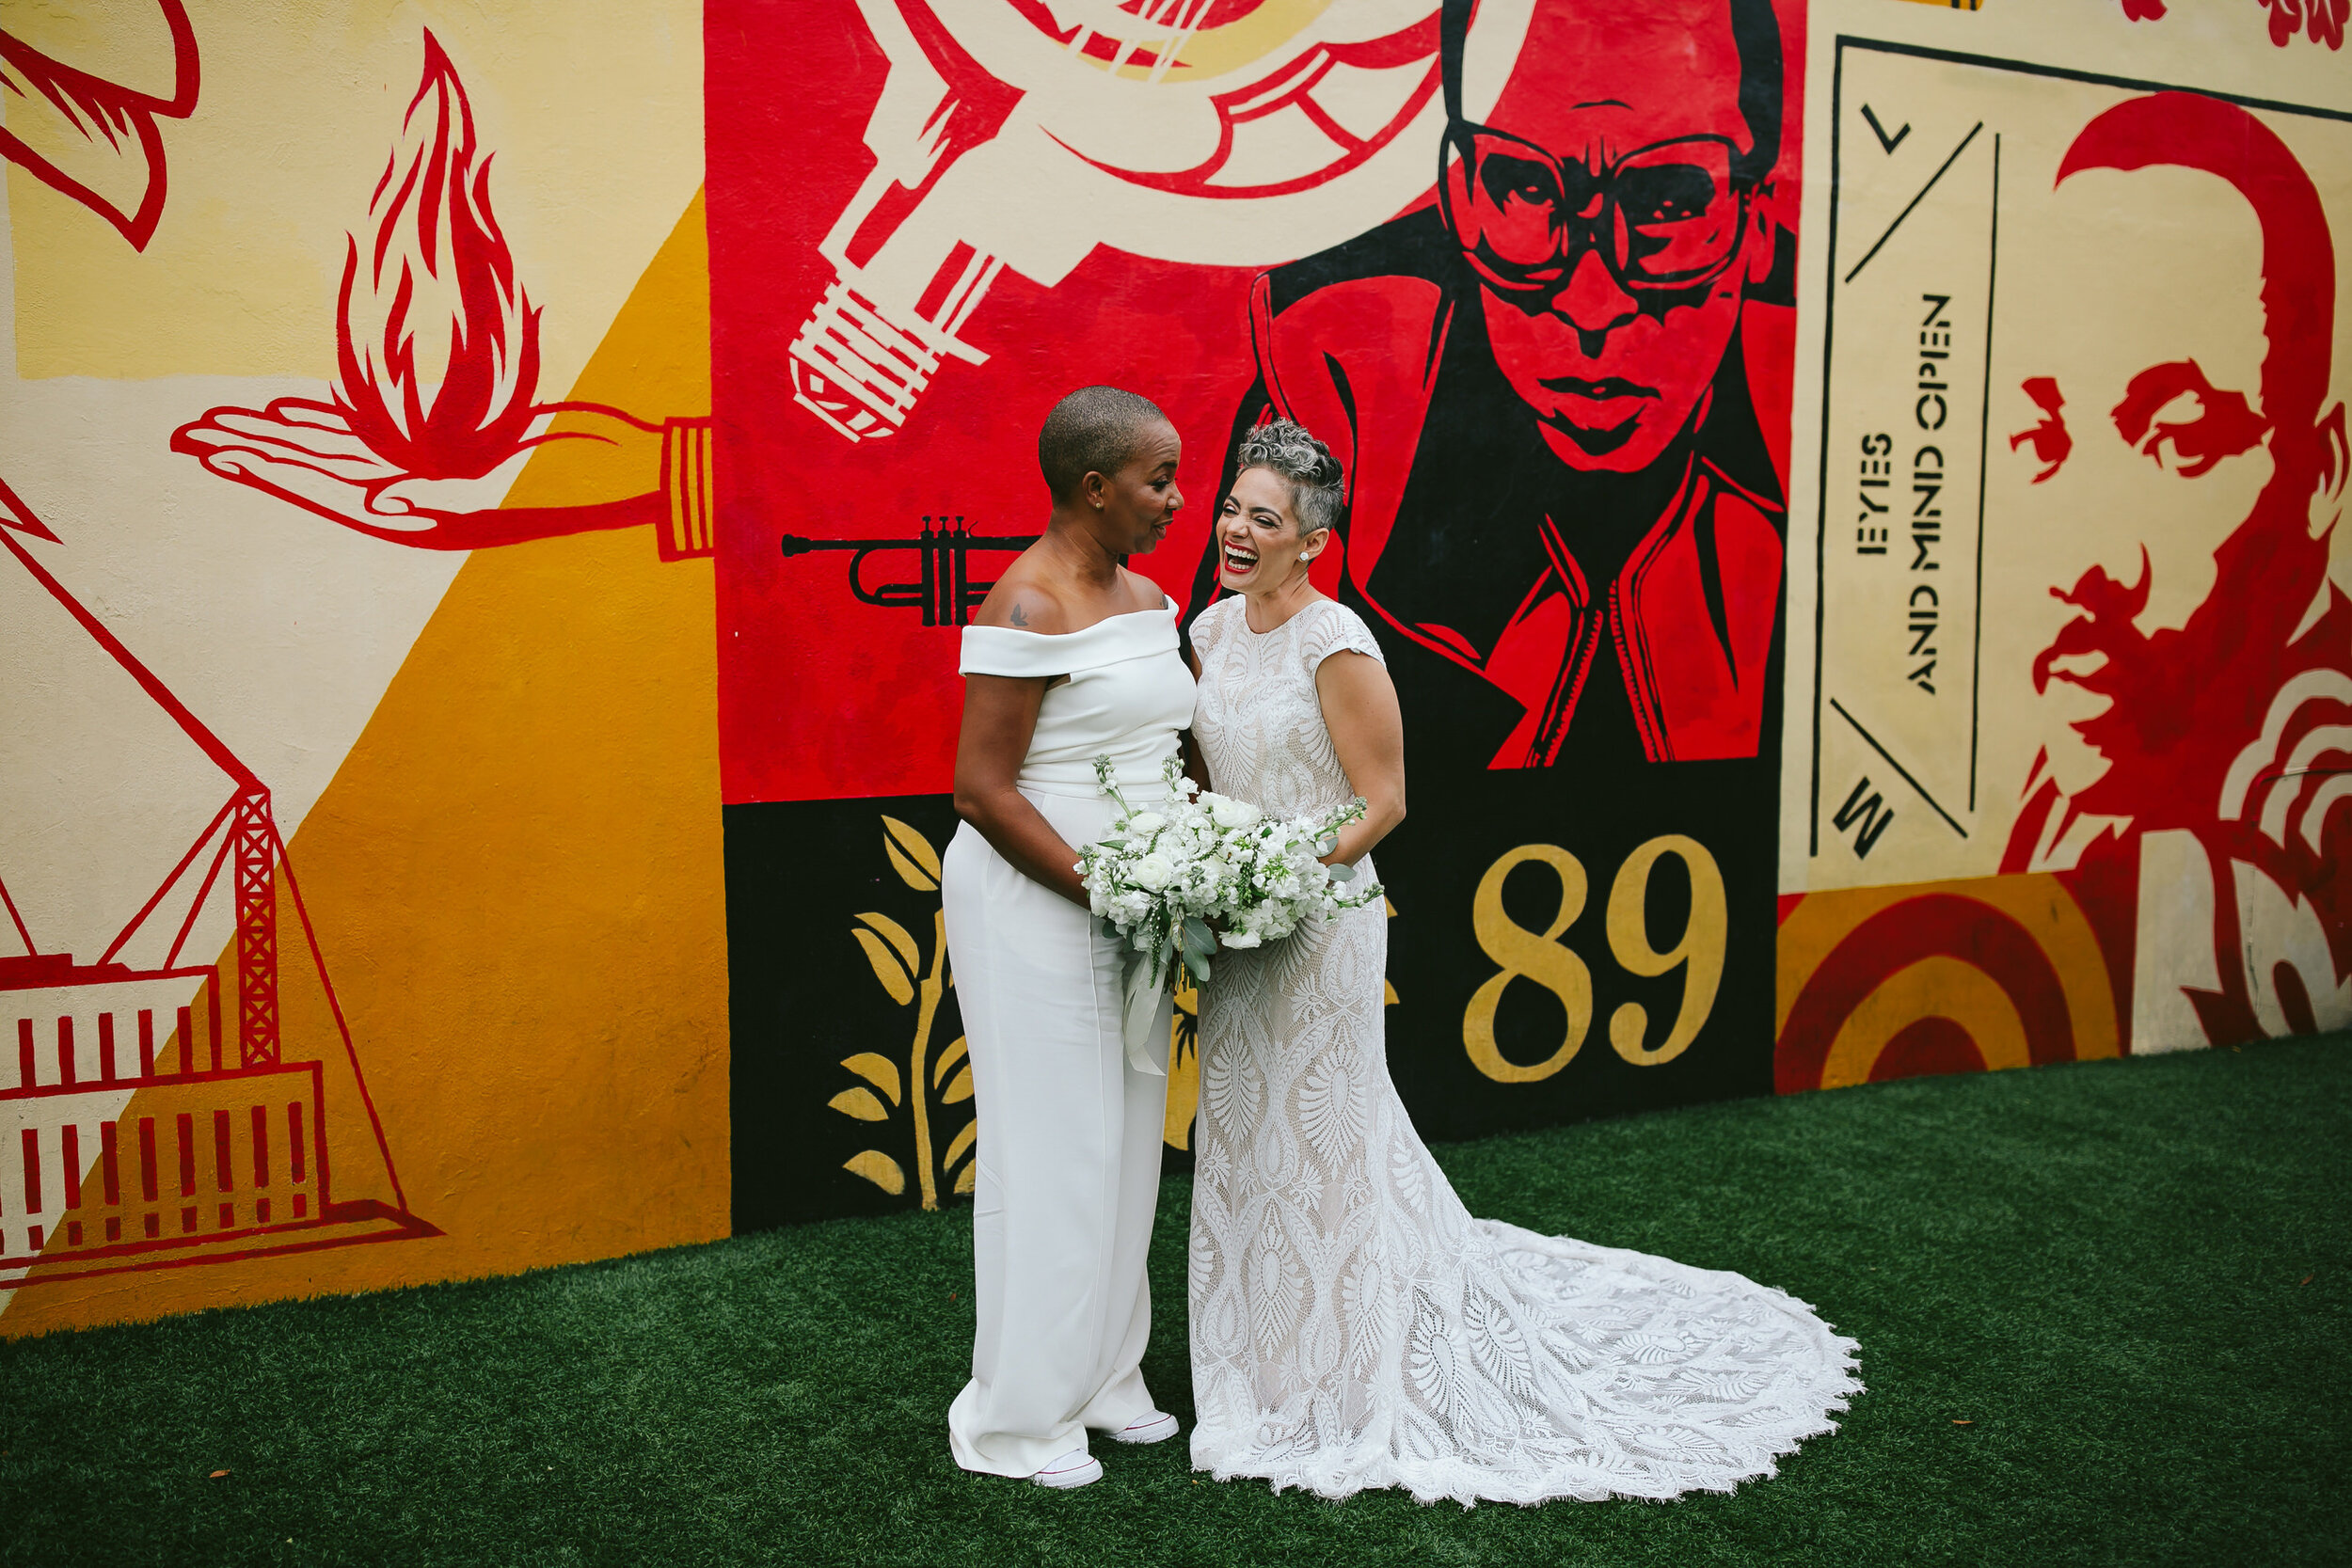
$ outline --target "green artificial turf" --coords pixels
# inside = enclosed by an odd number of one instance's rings
[[[942,1418],[965,1370],[971,1331],[967,1212],[828,1224],[515,1278],[275,1306],[0,1344],[0,1561],[47,1564],[164,1562],[1099,1564],[2328,1563],[2351,1555],[2352,1038],[2336,1038],[1747,1101],[1441,1148],[1440,1157],[1475,1212],[1747,1274],[1804,1297],[1861,1343],[1865,1392],[1835,1434],[1807,1443],[1772,1480],[1676,1502],[1423,1508],[1391,1493],[1339,1503],[1192,1477],[1183,1440],[1137,1450],[1100,1443],[1106,1480],[1073,1494],[956,1470]],[[1168,1182],[1152,1262],[1161,1323],[1145,1369],[1164,1405],[1190,1422],[1182,1277],[1187,1184]]]

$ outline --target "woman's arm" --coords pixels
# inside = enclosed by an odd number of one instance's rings
[[[974,827],[1017,870],[1085,909],[1089,901],[1075,868],[1078,856],[1015,784],[1031,739],[1049,679],[966,674],[965,692],[954,776],[954,804],[960,816]]]
[[[1352,864],[1373,849],[1406,815],[1402,720],[1397,696],[1384,664],[1368,655],[1343,650],[1323,658],[1315,676],[1320,704],[1340,763],[1351,785],[1368,803],[1365,816],[1343,830],[1334,852],[1323,858],[1326,864]]]
[[[1211,790],[1213,786],[1202,751],[1190,729],[1180,732],[1180,743],[1184,762],[1184,773],[1203,791]],[[1184,641],[1183,653],[1197,683],[1200,675],[1200,663],[1187,638]]]

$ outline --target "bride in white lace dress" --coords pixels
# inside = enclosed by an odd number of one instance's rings
[[[1260,951],[1220,953],[1200,1004],[1200,1089],[1189,1275],[1196,1468],[1341,1497],[1366,1488],[1403,1487],[1422,1501],[1672,1497],[1761,1477],[1858,1392],[1854,1341],[1838,1337],[1801,1301],[1740,1276],[1471,1217],[1415,1132],[1387,1074],[1384,1046],[1385,911],[1376,902]],[[1366,852],[1403,815],[1402,726],[1377,643],[1359,618],[1310,587],[1305,563],[1327,544],[1341,505],[1340,465],[1300,427],[1281,421],[1251,432],[1216,528],[1227,595],[1199,617],[1192,633],[1200,683],[1194,731],[1214,788],[1289,816],[1366,796],[1371,809],[1330,857],[1373,871]]]

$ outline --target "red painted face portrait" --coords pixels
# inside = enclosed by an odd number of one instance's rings
[[[2146,1050],[2333,1028],[2351,1004],[2352,920],[2338,884],[2352,797],[2352,608],[2328,571],[2346,464],[2343,406],[2329,398],[2336,277],[2332,239],[2315,187],[2291,149],[2253,113],[2215,100],[2175,92],[2122,103],[2084,128],[2058,169],[2058,198],[2094,201],[2109,232],[2119,213],[2153,242],[2120,252],[2103,234],[2052,255],[2037,281],[2080,328],[2021,389],[2035,417],[2012,433],[2014,503],[2043,538],[2053,629],[2031,667],[2046,735],[2004,856],[2003,870],[2118,866],[2137,878],[2134,1038]],[[2197,258],[2199,287],[2182,288],[2175,254]],[[2162,238],[2194,232],[2193,251]]]
[[[2009,852],[2013,863],[2058,852],[2074,820],[2115,817],[2143,831],[2218,821],[2231,760],[2264,726],[2263,700],[2330,642],[2312,624],[2329,612],[2328,538],[2344,467],[2341,407],[2327,409],[2333,319],[2333,251],[2327,222],[2307,175],[2276,135],[2242,109],[2175,93],[2122,104],[2085,128],[2061,166],[2058,198],[2103,217],[2047,261],[2036,279],[2085,330],[2047,352],[2048,369],[2020,388],[2036,417],[2009,438],[2034,465],[2010,499],[2043,540],[2054,628],[2031,673],[2047,709],[2045,754],[2028,786],[2038,802],[2021,817]],[[2119,212],[2150,234],[2196,233],[2199,286],[2189,290],[2162,243],[2119,253],[2109,239]]]
[[[1743,293],[1765,280],[1773,259],[1765,189],[1777,150],[1779,104],[1746,84],[1740,23],[1757,32],[1768,15],[1743,19],[1723,3],[1679,6],[1542,7],[1499,103],[1481,121],[1458,120],[1450,133],[1440,195],[1448,228],[1479,279],[1479,306],[1497,362],[1512,389],[1538,417],[1547,445],[1569,467],[1634,473],[1655,463],[1697,411],[1739,325]],[[1632,69],[1622,47],[1594,47],[1668,25],[1686,41],[1683,71]]]
[[[1509,53],[1478,29],[1466,4],[1441,11],[1447,117],[1435,204],[1262,277],[1251,300],[1260,378],[1237,422],[1278,412],[1327,436],[1350,468],[1349,511],[1328,582],[1395,640],[1392,667],[1432,767],[1502,768],[1738,758],[1757,753],[1781,578],[1786,364],[1779,324],[1764,325],[1752,358],[1742,324],[1780,311],[1786,59],[1779,18],[1760,0],[1589,6],[1544,0]],[[1769,439],[1756,409],[1773,409]]]

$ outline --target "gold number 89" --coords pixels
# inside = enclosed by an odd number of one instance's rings
[[[1626,1061],[1640,1066],[1659,1065],[1676,1058],[1691,1044],[1711,1011],[1721,979],[1727,938],[1727,905],[1721,871],[1708,850],[1686,835],[1669,834],[1646,842],[1627,858],[1614,879],[1607,907],[1607,937],[1612,952],[1625,971],[1643,977],[1657,977],[1687,963],[1683,994],[1673,1026],[1655,1047],[1643,1044],[1648,1022],[1647,1011],[1640,1003],[1625,1002],[1613,1014],[1608,1030],[1612,1046]],[[1683,860],[1691,882],[1691,905],[1685,927],[1672,947],[1662,953],[1652,946],[1647,930],[1646,895],[1655,863],[1669,852]]]

